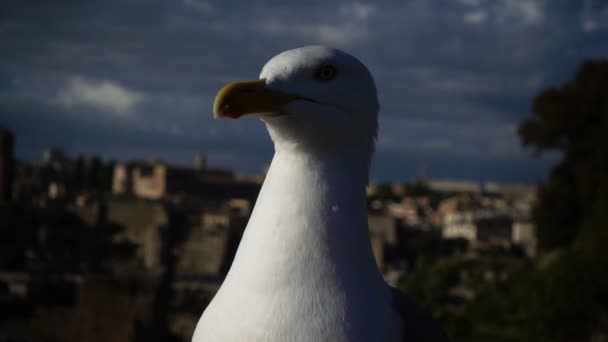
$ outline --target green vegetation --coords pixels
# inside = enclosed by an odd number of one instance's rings
[[[599,341],[608,338],[608,221],[608,61],[589,61],[582,64],[574,78],[559,88],[551,88],[542,92],[534,99],[532,116],[520,125],[519,134],[524,145],[533,147],[538,155],[548,151],[560,152],[564,159],[553,168],[547,182],[540,189],[538,201],[533,210],[533,219],[536,226],[540,254],[537,259],[509,272],[505,279],[497,278],[493,281],[471,281],[466,287],[474,290],[476,296],[457,311],[449,311],[448,290],[455,285],[465,283],[462,278],[471,267],[463,257],[452,257],[432,263],[418,263],[403,287],[430,308],[455,341]],[[486,269],[500,275],[500,257],[496,264]]]
[[[524,144],[535,148],[537,155],[547,151],[558,151],[563,155],[563,159],[552,171],[547,184],[541,188],[538,204],[535,209],[534,216],[541,249],[546,251],[568,246],[577,238],[583,220],[590,215],[598,198],[600,189],[608,180],[608,61],[588,61],[580,67],[574,79],[559,88],[551,88],[544,91],[534,99],[533,108],[534,115],[520,126],[519,133]]]

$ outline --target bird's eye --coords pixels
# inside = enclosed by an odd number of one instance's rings
[[[330,65],[321,65],[316,71],[315,76],[317,80],[322,81],[329,81],[335,78],[337,74],[337,70],[334,66]]]

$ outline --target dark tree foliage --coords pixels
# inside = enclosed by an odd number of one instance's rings
[[[608,138],[608,60],[584,62],[573,79],[560,87],[547,89],[534,98],[533,115],[520,126],[519,134],[524,145],[533,147],[538,155],[550,151],[562,153],[563,159],[552,169],[547,183],[542,186],[533,213],[541,253],[537,260],[526,263],[507,278],[488,282],[475,275],[475,267],[466,261],[453,258],[425,265],[418,265],[403,285],[415,297],[430,308],[455,341],[605,341],[608,336],[608,248]],[[446,291],[458,284],[475,290],[475,297],[458,312],[449,311],[450,298]],[[499,255],[491,257],[497,262],[502,259]],[[492,267],[499,274],[502,267]],[[468,284],[463,277],[466,273],[469,279]]]
[[[541,188],[538,203],[533,214],[537,229],[540,248],[545,251],[569,245],[577,236],[582,219],[588,215],[597,197],[601,181],[608,173],[608,60],[596,60],[583,63],[572,80],[560,87],[547,89],[534,98],[533,107],[533,115],[520,126],[519,131],[523,144],[534,148],[538,155],[546,151],[557,151],[562,153],[563,159],[552,171],[548,183]]]
[[[602,322],[605,318],[606,288],[608,278],[600,265],[590,263],[573,253],[567,252],[548,268],[541,271],[533,267],[529,267],[514,275],[504,283],[499,283],[490,290],[482,292],[476,300],[467,306],[465,313],[452,330],[455,340],[474,341],[589,341],[592,336],[605,329]],[[585,272],[576,272],[577,268]]]
[[[544,252],[536,263],[513,275],[506,281],[482,291],[473,302],[467,305],[464,315],[450,327],[456,340],[478,341],[604,341],[608,335],[608,278],[606,268],[608,261],[608,133],[608,61],[589,61],[582,64],[574,78],[559,88],[546,89],[534,99],[533,116],[521,125],[519,133],[524,144],[535,148],[538,154],[550,150],[562,152],[563,160],[553,168],[548,183],[541,188],[538,201],[533,213],[540,247]]]

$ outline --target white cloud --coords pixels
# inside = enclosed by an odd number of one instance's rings
[[[317,39],[324,43],[332,45],[347,45],[358,41],[363,40],[369,36],[369,32],[365,28],[355,25],[346,24],[348,25],[320,25],[315,27],[313,26],[306,27],[302,32],[304,35],[309,36],[314,39]]]
[[[584,32],[591,33],[603,28],[607,28],[608,18],[608,3],[595,0],[585,0],[583,3],[583,7],[581,15],[582,28]]]
[[[587,5],[584,16],[570,3],[545,0],[484,0],[373,2],[369,0],[306,3],[289,1],[261,4],[253,1],[239,3],[204,0],[180,0],[176,2],[119,2],[110,0],[111,4],[78,13],[64,13],[81,17],[76,21],[54,18],[68,25],[60,32],[49,32],[39,25],[38,8],[20,11],[0,33],[9,53],[1,54],[0,73],[13,81],[8,90],[0,95],[0,106],[9,107],[0,113],[0,118],[21,128],[20,134],[37,139],[37,143],[46,139],[67,139],[73,132],[61,138],[61,120],[71,120],[69,127],[99,127],[99,134],[91,135],[90,145],[95,145],[100,133],[114,135],[113,127],[121,127],[126,142],[141,139],[137,144],[146,144],[161,133],[171,143],[198,145],[200,141],[210,141],[206,148],[216,151],[221,148],[255,154],[249,139],[256,139],[255,144],[271,150],[264,127],[252,118],[237,122],[212,121],[211,114],[213,95],[226,82],[252,75],[275,53],[295,46],[322,43],[344,49],[365,61],[376,78],[384,117],[409,119],[384,124],[378,147],[395,146],[397,152],[402,150],[439,155],[500,156],[518,151],[517,136],[494,128],[504,122],[518,122],[529,109],[529,101],[536,92],[570,74],[580,60],[602,54],[607,46],[599,37],[607,27],[606,10],[592,5],[606,0],[580,0]],[[27,105],[32,116],[39,115],[41,124],[58,123],[41,134],[37,127],[29,127],[21,113]],[[138,13],[142,20],[133,21],[119,13]],[[426,126],[409,122],[424,119],[437,124]],[[572,25],[573,21],[593,32],[586,34]],[[50,98],[54,100],[54,108],[46,108]],[[41,4],[43,13],[53,6]]]
[[[470,0],[460,0],[461,4],[467,7],[467,11],[463,15],[464,22],[475,25],[490,21],[494,22],[499,25],[502,29],[507,28],[518,29],[524,27],[537,26],[545,23],[546,0],[494,0],[490,1]]]
[[[460,0],[460,3],[467,6],[479,6],[480,4],[480,0]]]
[[[583,30],[586,32],[592,32],[596,31],[598,27],[597,22],[591,19],[583,19]]]
[[[529,26],[534,26],[542,24],[545,18],[545,0],[504,0],[498,10],[499,19],[506,25],[517,23]]]
[[[364,41],[370,37],[370,33],[366,26],[349,22],[337,21],[331,24],[325,23],[308,23],[304,24],[298,23],[288,23],[287,21],[276,19],[262,21],[258,24],[258,28],[265,34],[286,37],[291,36],[308,41],[337,46],[345,46]]]
[[[215,11],[215,6],[210,2],[202,0],[184,0],[184,4],[188,7],[196,11],[206,15],[213,14]]]
[[[464,21],[470,24],[475,24],[475,25],[483,23],[486,19],[487,17],[487,13],[483,10],[480,9],[475,11],[467,13],[464,16]]]
[[[544,21],[544,1],[534,1],[530,0],[528,1],[512,1],[508,3],[510,4],[519,10],[519,11],[524,17],[528,23],[533,24],[538,24]]]
[[[353,17],[359,20],[364,21],[368,20],[376,11],[376,6],[370,3],[354,2],[356,3],[342,4],[339,10],[341,14],[347,17]]]
[[[56,94],[52,97],[51,102],[64,108],[70,110],[83,107],[91,108],[105,112],[121,115],[126,115],[132,113],[139,104],[143,101],[144,97],[142,93],[132,90],[111,81],[96,81],[88,80],[79,76],[75,76],[69,78],[64,86],[58,90]]]
[[[319,7],[314,11],[305,15],[289,10],[282,9],[279,15],[264,15],[254,20],[253,25],[261,34],[276,37],[294,39],[310,44],[315,43],[325,44],[343,48],[368,42],[377,32],[372,31],[372,23],[379,18],[376,14],[382,9],[371,3],[356,1],[357,2],[337,4],[332,3]]]

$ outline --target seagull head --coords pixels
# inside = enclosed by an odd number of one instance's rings
[[[322,46],[307,46],[283,52],[270,60],[263,68],[258,80],[232,83],[225,86],[215,98],[214,109],[215,117],[239,118],[245,115],[255,115],[265,122],[276,148],[290,148],[314,151],[335,150],[350,147],[364,148],[371,156],[377,131],[377,116],[379,108],[375,83],[368,69],[356,58],[342,51]]]

